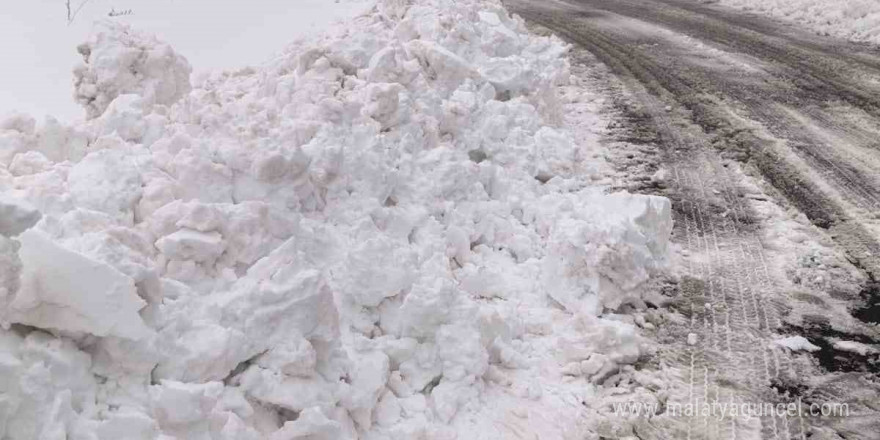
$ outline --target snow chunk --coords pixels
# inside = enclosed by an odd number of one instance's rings
[[[0,438],[30,439],[45,438],[60,438],[53,435],[64,431],[66,425],[73,425],[80,420],[81,416],[93,411],[96,397],[96,382],[90,370],[91,364],[88,354],[81,351],[70,341],[59,339],[37,329],[22,337],[13,332],[0,331]]]
[[[23,134],[33,134],[36,126],[36,120],[31,116],[27,114],[16,112],[12,112],[5,115],[0,120],[0,130],[5,130],[16,131]]]
[[[866,344],[861,343],[853,341],[844,341],[835,341],[833,344],[833,348],[837,350],[850,352],[865,356],[873,354],[878,353],[878,349]]]
[[[785,338],[777,339],[772,342],[776,345],[794,351],[799,351],[803,350],[811,352],[820,350],[821,348],[811,343],[802,336],[793,336]]]
[[[189,76],[192,70],[187,60],[168,45],[149,35],[138,32],[126,25],[105,21],[99,24],[100,30],[87,41],[79,46],[78,50],[83,56],[84,63],[74,68],[76,99],[86,109],[88,118],[99,117],[118,95],[129,93],[140,95],[150,104],[171,105],[191,90]]]
[[[282,429],[278,430],[269,437],[269,440],[294,440],[298,439],[321,440],[339,440],[352,438],[344,435],[340,423],[328,418],[318,407],[310,407],[300,413],[299,418],[294,421],[285,423]]]
[[[160,384],[151,386],[149,390],[150,406],[155,419],[163,433],[183,439],[207,438],[221,440],[255,440],[260,438],[257,431],[247,426],[241,419],[239,414],[247,416],[253,413],[253,409],[237,391],[224,388],[221,382],[210,382],[202,384],[194,384],[163,380]]]
[[[550,251],[544,265],[544,279],[548,295],[570,311],[597,315],[603,308],[614,309],[627,301],[637,299],[641,293],[640,289],[650,276],[665,265],[672,225],[671,204],[667,198],[618,193],[608,196],[583,195],[579,197],[544,197],[543,208],[554,215],[543,219],[550,230]]]
[[[344,265],[344,270],[336,288],[359,305],[367,307],[377,307],[385,298],[394,296],[403,290],[410,287],[415,277],[415,254],[406,247],[398,245],[386,237],[380,237],[368,240],[351,250]]]
[[[16,296],[5,299],[3,323],[23,323],[36,327],[73,332],[84,332],[99,336],[115,336],[128,339],[141,339],[152,333],[137,312],[147,304],[138,296],[133,280],[107,265],[90,259],[80,254],[63,248],[57,245],[41,232],[30,230],[20,235],[21,248],[19,253],[22,263],[21,286]]]
[[[217,382],[211,382],[204,384],[188,384],[172,381],[162,381],[161,385],[151,387],[150,391],[152,404],[156,418],[163,427],[179,428],[188,424],[204,421],[222,392],[223,386]]]
[[[214,260],[222,254],[225,248],[225,244],[220,233],[213,231],[208,233],[184,228],[158,240],[155,245],[162,253],[171,258],[181,260],[189,260],[200,262]]]
[[[428,78],[436,81],[439,86],[451,91],[456,89],[464,80],[481,78],[479,74],[470,63],[436,43],[424,40],[413,40],[405,45],[407,52],[418,60]]]
[[[0,193],[0,234],[9,237],[15,236],[32,227],[41,218],[42,214],[28,203]]]
[[[141,185],[142,181],[140,173],[131,155],[125,151],[119,150],[100,150],[89,155],[70,169],[68,180],[68,190],[80,206],[114,216],[123,216],[127,218],[133,218],[134,205],[142,193]]]
[[[175,336],[167,341],[168,358],[159,365],[155,373],[157,377],[185,381],[223,379],[238,365],[298,335],[310,340],[335,341],[339,331],[337,313],[331,292],[322,273],[299,259],[303,238],[294,237],[257,263],[227,291],[218,292],[206,299],[206,306],[182,316],[179,327],[168,329]]]

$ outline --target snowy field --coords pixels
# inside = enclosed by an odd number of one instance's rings
[[[177,50],[185,53],[195,72],[236,68],[259,64],[281,49],[283,44],[298,37],[313,34],[339,20],[350,18],[371,5],[370,0],[295,0],[296,7],[291,7],[289,2],[270,0],[250,0],[244,8],[240,2],[221,2],[206,0],[70,0],[72,13],[77,13],[69,24],[64,0],[31,0],[17,3],[0,15],[0,56],[4,61],[0,74],[0,115],[15,110],[30,113],[40,120],[49,115],[65,122],[82,119],[83,111],[71,98],[72,82],[70,74],[71,66],[81,58],[72,47],[87,38],[96,20],[108,19],[109,12],[131,13],[111,18],[117,22],[130,24],[143,31],[160,35]]]
[[[880,1],[874,0],[710,0],[711,3],[717,2],[721,4],[775,17],[803,24],[821,34],[835,36],[861,42],[880,44]]]
[[[564,123],[565,99],[559,92],[570,80],[567,46],[557,38],[532,35],[495,0],[382,0],[362,15],[295,42],[256,66],[195,75],[187,53],[135,28],[108,21],[78,48],[81,60],[74,70],[76,100],[88,117],[81,123],[38,122],[26,113],[6,116],[0,127],[0,439],[404,439],[591,438],[600,417],[591,406],[609,396],[598,383],[638,360],[649,349],[638,328],[652,326],[641,314],[619,315],[617,311],[644,310],[650,278],[667,271],[672,223],[669,199],[609,192],[601,183],[602,147]]]

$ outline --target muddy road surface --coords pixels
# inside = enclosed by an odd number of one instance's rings
[[[736,439],[741,438],[786,439],[880,438],[880,354],[847,349],[849,342],[877,347],[877,283],[880,279],[880,49],[813,35],[794,26],[692,0],[572,0],[562,1],[506,0],[508,9],[573,44],[576,49],[604,65],[623,96],[616,97],[621,113],[631,116],[625,135],[657,147],[657,167],[669,174],[660,193],[672,198],[676,219],[675,240],[683,250],[684,270],[671,308],[683,319],[673,320],[656,334],[662,348],[644,368],[677,371],[678,387],[668,393],[665,413],[638,420],[630,433],[640,438]],[[779,212],[799,211],[842,256],[845,264],[863,276],[857,294],[832,286],[810,294],[793,288],[791,271],[786,272],[778,261],[806,257],[768,242],[767,230],[783,228],[759,203]],[[725,416],[711,410],[743,404],[786,404],[794,401],[797,412]],[[799,334],[814,343],[811,351],[782,349],[774,341]],[[819,415],[810,413],[846,403],[847,414]],[[697,412],[684,416],[667,414],[674,408],[680,411],[689,405]]]

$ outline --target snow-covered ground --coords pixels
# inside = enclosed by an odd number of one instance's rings
[[[667,198],[607,192],[601,184],[601,147],[563,115],[579,97],[568,83],[567,46],[554,37],[533,36],[495,0],[380,0],[375,7],[345,24],[298,41],[261,66],[192,76],[190,62],[168,44],[134,29],[109,22],[78,49],[84,61],[75,68],[76,99],[90,119],[70,126],[17,114],[0,120],[0,438],[151,439],[539,438],[590,438],[600,420],[592,403],[608,395],[598,384],[646,353],[637,326],[650,323],[613,312],[643,309],[650,278],[666,271],[672,222]]]
[[[262,63],[281,48],[280,44],[298,37],[310,35],[337,21],[352,17],[370,6],[370,0],[295,0],[293,7],[290,2],[273,0],[250,0],[246,3],[205,0],[70,0],[72,12],[77,12],[73,21],[68,24],[65,0],[31,0],[7,5],[0,17],[0,59],[4,60],[0,75],[0,116],[16,109],[31,114],[41,121],[47,114],[67,123],[83,118],[83,111],[70,98],[73,89],[69,69],[80,57],[70,46],[87,39],[94,21],[106,19],[111,11],[130,13],[112,18],[115,22],[130,24],[143,31],[159,35],[177,50],[186,54],[195,72],[235,68]]]
[[[873,0],[711,0],[712,3],[717,2],[721,4],[800,23],[822,34],[831,35],[856,41],[880,44],[880,2]]]

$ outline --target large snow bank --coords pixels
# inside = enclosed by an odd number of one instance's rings
[[[800,23],[820,33],[827,35],[832,35],[852,40],[880,44],[880,2],[872,0],[720,0],[721,4],[734,7]]]
[[[0,235],[0,325],[0,438],[142,439],[451,438],[498,438],[492,422],[510,408],[531,407],[543,421],[530,429],[540,438],[558,438],[583,424],[573,397],[639,357],[642,348],[633,324],[601,317],[627,303],[639,308],[646,280],[665,265],[671,218],[668,199],[624,194],[607,195],[592,185],[586,151],[561,127],[554,87],[567,79],[566,47],[557,39],[532,36],[495,1],[383,0],[370,12],[322,36],[296,42],[264,67],[209,75],[189,84],[187,61],[160,41],[112,24],[81,48],[87,62],[76,69],[78,96],[94,118],[81,126],[63,127],[51,120],[39,128],[28,116],[15,115],[0,123],[0,212],[11,214]]]

